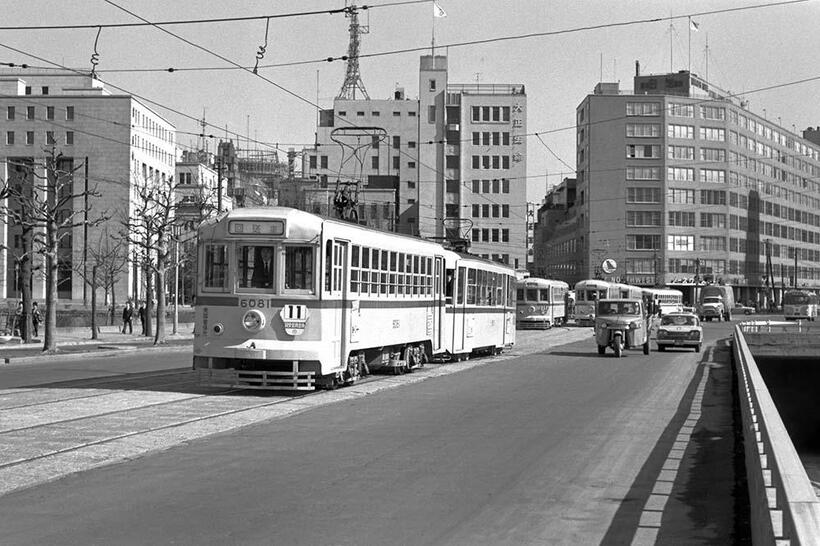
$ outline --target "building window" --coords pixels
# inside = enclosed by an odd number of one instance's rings
[[[726,192],[721,190],[701,190],[700,194],[701,200],[701,204],[708,205],[726,205]]]
[[[446,179],[446,193],[460,193],[460,181],[457,179]]]
[[[645,227],[647,226],[652,227],[660,226],[661,224],[659,211],[627,211],[627,227]]]
[[[699,134],[701,140],[714,141],[718,141],[722,142],[725,141],[725,129],[721,128],[705,127],[700,127]]]
[[[490,216],[490,205],[488,204],[482,204],[482,217],[486,218]]]
[[[660,167],[626,167],[626,180],[660,180]]]
[[[414,141],[408,141],[408,148],[413,149],[417,148],[416,147],[416,142]]]
[[[42,95],[48,95],[49,93],[49,87],[47,86],[42,86],[41,91],[42,89]]]
[[[363,117],[365,116],[365,112],[363,111],[357,111],[356,114],[357,117]]]
[[[480,213],[480,206],[477,204],[473,204],[471,208],[472,212],[472,217],[475,218],[479,217]]]
[[[434,105],[429,105],[428,108],[428,123],[435,123],[436,119],[436,106]]]
[[[320,166],[323,170],[328,168],[328,156],[324,155],[320,156]]]
[[[503,204],[502,207],[502,217],[507,218],[509,217],[509,209],[510,205],[508,204]]]
[[[65,135],[65,144],[68,145],[73,145],[74,143],[74,132],[72,131],[67,131]]]
[[[472,180],[472,193],[475,194],[479,194],[480,192],[480,180],[476,179]]]
[[[717,251],[726,252],[726,238],[717,236],[701,236],[699,239],[699,251]]]
[[[381,137],[377,135],[373,135],[371,138],[371,145],[373,149],[379,149]]]
[[[694,146],[682,146],[668,145],[668,159],[687,160],[694,160]]]
[[[655,159],[660,158],[660,145],[626,145],[626,157],[635,159],[646,158],[651,158]]]
[[[13,131],[7,131],[6,134],[6,145],[14,145],[15,141],[15,135]]]
[[[667,235],[667,245],[666,249],[670,251],[694,251],[694,235]]]
[[[686,125],[669,124],[667,128],[667,135],[669,138],[686,139],[694,139],[694,126]]]
[[[694,181],[694,168],[668,167],[667,178],[670,181]]]
[[[723,149],[717,148],[700,148],[700,160],[706,162],[721,162],[725,161],[725,154],[727,152]]]
[[[502,193],[506,194],[510,192],[509,179],[502,179]]]
[[[660,115],[660,102],[626,102],[626,116],[656,116]]]
[[[346,111],[338,111],[337,114],[337,116],[342,117],[346,117]]]
[[[66,109],[66,120],[70,121],[75,119],[75,113],[74,106],[67,106]]]
[[[396,156],[392,158],[392,166],[394,170],[399,170],[400,168],[400,156]]]
[[[720,229],[726,229],[726,214],[722,213],[700,213],[700,227]]]
[[[13,106],[8,106],[7,109],[7,120],[14,120],[15,118],[15,107]]]
[[[380,111],[374,111],[370,114],[374,117],[380,117]]]
[[[416,116],[416,112],[414,111],[408,111],[407,115],[410,117],[414,117]]]
[[[317,167],[317,156],[313,155],[309,156],[309,168],[312,169],[316,169]]]
[[[25,95],[31,95],[32,93],[32,86],[25,86]]]
[[[668,211],[668,226],[687,227],[695,227],[695,212],[675,211]]]
[[[26,145],[33,145],[34,143],[35,136],[34,135],[34,131],[27,131],[26,134]]]
[[[695,204],[695,190],[670,188],[667,193],[669,203],[676,204]]]
[[[660,137],[660,124],[655,124],[626,123],[626,137]]]
[[[659,250],[660,242],[660,235],[627,235],[627,250]]]
[[[629,187],[627,190],[627,203],[660,203],[660,192],[659,188],[651,188]]]
[[[434,79],[429,79],[428,83],[428,87],[429,91],[436,91],[436,80]]]
[[[694,107],[692,104],[672,103],[668,103],[668,112],[669,116],[679,117],[694,118]]]
[[[393,117],[399,117],[401,116],[401,112],[399,111],[393,111],[392,113]]]
[[[371,158],[371,168],[375,170],[379,170],[379,158],[378,156],[374,156],[372,157]]]
[[[505,243],[509,242],[509,229],[503,229],[501,230],[502,238],[502,242],[506,242]],[[508,259],[509,258],[504,258],[504,262],[506,263]]]
[[[701,105],[700,108],[701,117],[704,119],[713,120],[725,120],[725,108],[717,106],[709,106]]]
[[[392,146],[395,150],[400,148],[401,138],[400,136],[393,136],[392,139]]]
[[[700,169],[700,182],[707,183],[725,183],[725,170],[705,169]]]
[[[408,161],[408,168],[411,169],[415,169],[416,167],[416,162],[414,161]]]
[[[55,118],[55,110],[53,106],[47,106],[47,119],[50,120],[54,120]]]
[[[35,107],[33,106],[27,106],[26,111],[26,119],[29,120],[34,120],[35,118]]]

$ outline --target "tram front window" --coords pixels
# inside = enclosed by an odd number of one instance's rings
[[[238,283],[238,288],[247,288],[272,289],[274,285],[274,246],[240,246],[238,254],[238,265],[237,269]]]
[[[314,263],[313,252],[313,248],[308,246],[287,246],[285,250],[285,289],[290,290],[313,290],[314,276],[313,269]]]

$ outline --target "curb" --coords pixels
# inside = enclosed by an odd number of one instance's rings
[[[30,356],[22,356],[18,357],[12,356],[2,357],[4,364],[9,365],[31,363],[39,363],[52,361],[56,358],[63,360],[74,360],[114,356],[128,355],[137,352],[177,352],[192,351],[192,346],[188,344],[181,345],[151,345],[147,347],[140,347],[132,345],[120,346],[121,348],[114,349],[112,345],[96,345],[103,350],[71,352],[51,354],[42,354]]]

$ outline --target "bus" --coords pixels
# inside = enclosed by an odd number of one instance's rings
[[[683,312],[683,295],[681,291],[675,289],[661,288],[645,288],[642,290],[644,299],[649,303],[657,301],[659,305],[659,311],[663,315],[674,312]],[[653,309],[654,313],[658,311],[657,309]]]
[[[635,299],[642,299],[642,289],[636,286],[595,279],[585,279],[575,284],[575,305],[573,317],[577,325],[594,325],[597,301],[601,299],[610,298]]]
[[[799,320],[803,319],[813,321],[815,321],[818,313],[818,295],[807,290],[787,290],[783,296],[783,303],[784,315],[786,320]]]
[[[562,281],[530,277],[517,282],[517,320],[516,324],[518,329],[548,329],[555,325],[565,324],[567,319],[567,297],[569,290],[569,285]]]

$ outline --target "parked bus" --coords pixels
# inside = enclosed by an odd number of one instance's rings
[[[645,288],[642,290],[644,299],[648,302],[655,302],[659,305],[659,310],[662,315],[675,312],[681,312],[683,309],[683,295],[681,291],[675,289],[661,288]],[[653,312],[657,312],[658,309],[652,309]]]
[[[817,294],[806,290],[787,290],[783,296],[783,303],[784,315],[786,320],[806,320],[815,321],[818,313],[818,303],[820,299]]]
[[[570,285],[562,281],[530,277],[517,282],[517,329],[548,329],[554,325],[560,325],[565,323],[567,319],[567,299]]]

